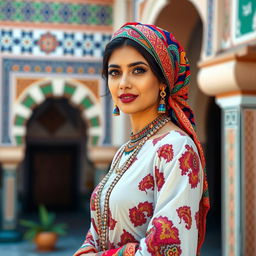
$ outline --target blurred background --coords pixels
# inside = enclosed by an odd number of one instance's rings
[[[173,32],[187,52],[191,65],[192,78],[190,86],[189,101],[195,113],[199,138],[205,149],[211,206],[208,217],[206,241],[202,251],[202,256],[221,255],[236,256],[256,254],[256,217],[255,212],[256,182],[256,0],[32,0],[28,1],[16,0],[0,0],[0,211],[0,254],[12,256],[17,255],[41,255],[32,244],[21,239],[24,230],[19,224],[20,219],[37,220],[37,212],[39,204],[44,204],[48,210],[56,213],[58,221],[67,223],[69,227],[67,236],[59,238],[57,250],[44,255],[72,255],[82,244],[90,222],[89,207],[89,198],[94,187],[106,172],[116,149],[130,137],[129,121],[126,116],[112,117],[112,103],[101,75],[101,64],[104,47],[111,37],[112,32],[128,21],[136,21],[149,24],[153,24]]]

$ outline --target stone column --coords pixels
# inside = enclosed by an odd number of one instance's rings
[[[96,169],[95,172],[94,180],[94,184],[95,186],[98,184],[108,171],[109,169],[109,167],[113,159],[114,155],[118,148],[116,147],[89,147],[88,151],[88,155],[89,159],[93,162]]]
[[[239,256],[243,255],[250,256],[255,255],[256,247],[256,163],[256,74],[256,58],[255,49],[249,46],[245,46],[236,52],[223,54],[201,63],[201,67],[198,78],[202,91],[209,95],[215,96],[217,104],[222,108],[222,121],[221,125],[222,129],[222,255],[227,256]]]
[[[0,238],[0,242],[5,242],[16,241],[20,239],[21,237],[20,233],[17,230],[17,169],[18,163],[22,160],[24,151],[23,147],[0,147],[0,160],[2,168],[2,182],[1,205],[1,215]]]
[[[223,117],[223,174],[222,178],[223,182],[223,200],[222,204],[223,214],[223,255],[232,256],[238,256],[242,255],[251,256],[255,255],[256,243],[256,216],[255,212],[256,208],[256,131],[256,96],[251,95],[239,95],[237,96],[217,98],[217,102],[222,109]]]

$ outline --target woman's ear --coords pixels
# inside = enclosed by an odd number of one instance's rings
[[[160,86],[160,90],[165,90],[167,86],[163,83],[161,83]]]

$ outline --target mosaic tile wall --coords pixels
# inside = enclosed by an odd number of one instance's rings
[[[13,123],[12,116],[14,103],[15,85],[16,78],[21,77],[25,75],[29,78],[47,77],[47,78],[59,76],[64,77],[94,78],[98,79],[99,84],[103,84],[101,76],[101,60],[105,46],[111,37],[113,17],[112,18],[113,5],[113,0],[74,0],[69,2],[61,0],[49,1],[18,1],[0,0],[0,121],[0,144],[9,145],[13,143],[10,133]],[[104,143],[109,144],[111,139],[110,128],[110,100],[102,99],[106,132],[106,138]]]
[[[74,3],[69,3],[54,1],[50,2],[46,1],[26,1],[0,0],[0,21],[23,22],[47,23],[72,24],[80,24],[97,25],[101,26],[106,25],[108,26],[112,24],[112,5],[110,5],[112,1],[100,1],[102,5],[91,3],[85,3],[88,1],[83,1],[84,3],[80,1],[71,1]],[[100,2],[98,1],[94,1],[95,3]]]
[[[0,29],[0,52],[5,53],[11,53],[17,55],[21,55],[26,54],[30,55],[55,56],[62,56],[69,55],[79,57],[89,56],[98,58],[102,57],[105,46],[110,39],[111,35],[110,33],[92,32],[88,32],[84,33],[80,32],[50,31],[46,31],[42,29],[31,30],[27,30],[15,28],[16,29]]]

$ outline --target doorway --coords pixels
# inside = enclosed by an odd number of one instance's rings
[[[78,145],[47,145],[41,146],[35,145],[28,146],[27,156],[28,154],[28,181],[27,194],[30,195],[25,207],[30,211],[34,209],[41,204],[45,205],[48,209],[56,211],[61,210],[74,210],[77,206],[77,186],[76,182],[77,178],[78,152]]]
[[[21,194],[23,211],[28,212],[32,212],[37,211],[38,206],[41,204],[45,205],[47,209],[55,211],[74,211],[80,208],[79,204],[82,193],[86,193],[86,185],[90,179],[93,179],[92,173],[89,173],[87,163],[86,138],[86,124],[82,118],[80,109],[72,106],[67,98],[49,98],[32,111],[33,113],[27,124],[26,149],[26,153],[23,168]]]

